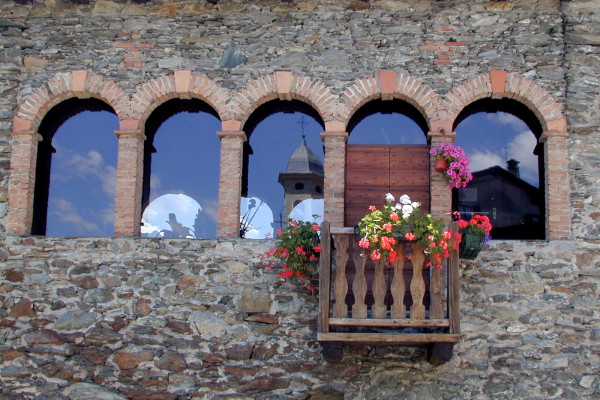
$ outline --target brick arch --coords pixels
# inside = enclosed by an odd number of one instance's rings
[[[35,180],[38,146],[38,142],[41,138],[37,131],[42,120],[52,108],[63,101],[72,98],[96,98],[103,101],[111,106],[121,121],[129,106],[129,98],[118,85],[107,79],[86,70],[78,70],[57,74],[23,99],[22,103],[13,119],[11,165],[11,172],[9,184],[9,207],[7,231],[18,234],[30,234],[33,220],[33,206],[35,187]]]
[[[146,83],[133,95],[127,120],[124,124],[127,128],[139,130],[143,132],[145,121],[156,108],[165,102],[174,98],[187,99],[197,98],[205,102],[216,111],[222,121],[227,119],[228,113],[226,104],[230,97],[229,91],[213,80],[202,74],[197,74],[189,70],[180,70],[168,75],[154,79]]]
[[[450,132],[456,119],[464,108],[475,101],[485,98],[493,98],[497,99],[510,98],[520,102],[530,109],[538,119],[542,127],[543,132],[539,140],[544,146],[544,157],[545,161],[544,178],[546,239],[553,240],[571,238],[569,187],[564,183],[569,181],[568,173],[567,122],[562,106],[558,103],[550,93],[529,79],[518,74],[500,70],[493,70],[488,73],[483,74],[467,79],[447,94],[442,102],[436,118],[435,125],[445,129]]]
[[[291,71],[276,71],[273,73],[256,79],[243,88],[239,92],[233,99],[230,105],[230,121],[239,121],[239,130],[243,126],[253,111],[266,102],[277,99],[284,100],[299,100],[307,103],[316,110],[326,125],[331,122],[337,120],[339,116],[339,107],[337,99],[324,84],[305,76],[296,75]]]
[[[37,131],[44,116],[55,106],[61,102],[70,98],[96,98],[102,100],[113,108],[119,119],[123,119],[129,106],[129,98],[117,84],[103,77],[86,70],[78,70],[65,73],[60,73],[36,89],[31,94],[24,98],[13,120],[13,132]]]
[[[544,132],[566,132],[566,119],[563,113],[561,105],[557,103],[551,94],[531,80],[518,74],[499,70],[495,70],[465,80],[446,95],[441,104],[436,120],[448,124],[452,124],[464,108],[475,101],[485,98],[511,98],[520,102],[529,108],[536,116],[540,122]]]
[[[388,100],[397,99],[405,101],[413,106],[422,114],[430,128],[432,119],[434,119],[437,108],[439,104],[439,97],[432,89],[410,76],[392,71],[382,71],[371,76],[357,80],[353,85],[347,88],[341,96],[340,116],[346,126],[347,126],[353,114],[362,106],[369,101],[376,99]]]

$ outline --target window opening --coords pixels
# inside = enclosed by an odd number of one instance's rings
[[[217,204],[219,177],[220,143],[216,133],[221,127],[217,114],[204,103],[198,100],[187,100],[173,99],[158,107],[150,116],[146,124],[147,139],[145,145],[143,193],[142,198],[143,212],[141,224],[141,236],[146,237],[175,238],[215,238],[217,233]]]
[[[112,236],[114,231],[114,205],[118,140],[114,133],[119,127],[118,118],[110,106],[98,99],[80,99],[74,98],[64,101],[50,110],[41,123],[38,131],[43,138],[38,147],[32,230],[33,235],[64,236]]]
[[[318,114],[307,105],[299,101],[284,101],[274,100],[259,107],[245,125],[244,130],[248,136],[244,151],[244,168],[240,217],[240,236],[248,238],[258,238],[273,237],[278,229],[284,226],[289,218],[312,220],[312,209],[318,212],[321,219],[323,215],[322,208],[315,204],[323,201],[323,194],[316,192],[315,187],[323,185],[323,144],[319,135],[325,128]]]
[[[381,144],[385,145],[398,144],[427,144],[426,133],[428,129],[426,121],[416,108],[401,100],[396,99],[387,101],[379,100],[374,100],[359,109],[353,116],[348,124],[349,144]]]
[[[404,101],[396,99],[386,101],[374,100],[361,107],[352,117],[348,125],[349,139],[346,149],[345,226],[354,226],[366,213],[369,205],[381,205],[385,200],[385,193],[391,193],[398,198],[404,194],[410,195],[411,200],[421,202],[423,210],[430,210],[429,163],[429,148],[427,144],[426,134],[428,130],[426,121],[415,107]]]
[[[543,170],[544,166],[542,145],[537,142],[542,132],[542,128],[534,114],[523,105],[513,100],[495,100],[489,99],[476,102],[464,110],[457,120],[455,129],[457,133],[455,144],[463,147],[468,158],[474,178],[465,189],[453,189],[453,208],[465,214],[466,219],[474,213],[488,215],[494,228],[490,234],[496,239],[544,239],[544,193]]]

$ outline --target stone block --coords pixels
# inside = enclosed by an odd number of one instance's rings
[[[31,56],[28,56],[24,57],[23,62],[24,66],[29,70],[37,71],[44,70],[48,62],[46,59]]]
[[[240,298],[237,303],[239,312],[252,313],[269,313],[272,303],[269,293],[265,291],[246,287],[242,290]]]
[[[226,327],[225,321],[220,318],[210,311],[194,311],[190,316],[188,320],[190,326],[202,336],[207,337],[219,336],[225,331]]]

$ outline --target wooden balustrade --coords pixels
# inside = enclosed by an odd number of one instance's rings
[[[385,260],[372,260],[357,246],[357,239],[352,228],[334,228],[324,221],[321,232],[321,243],[322,249],[319,269],[320,279],[320,307],[318,340],[322,342],[351,342],[375,345],[431,345],[430,358],[445,361],[451,356],[453,343],[458,342],[460,330],[459,314],[458,251],[452,251],[442,270],[425,266],[427,260],[423,245],[401,241],[398,248],[405,256],[391,263]],[[457,229],[453,222],[450,228]]]

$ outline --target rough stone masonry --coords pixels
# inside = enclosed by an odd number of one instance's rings
[[[563,399],[600,398],[600,181],[600,5],[595,0],[433,1],[426,0],[316,1],[133,1],[4,0],[0,6],[0,218],[4,232],[0,238],[0,399],[243,399]],[[312,293],[294,290],[260,265],[260,257],[270,242],[235,239],[201,240],[165,240],[134,238],[61,238],[20,236],[6,231],[13,120],[24,99],[59,74],[83,69],[114,82],[130,97],[147,82],[182,69],[204,74],[228,90],[241,90],[253,79],[286,69],[321,82],[337,97],[356,81],[383,70],[411,75],[442,97],[468,78],[499,69],[522,75],[547,91],[561,105],[567,118],[568,187],[571,240],[527,241],[496,241],[475,261],[461,264],[461,339],[450,362],[437,367],[427,363],[422,348],[348,347],[341,362],[332,365],[323,360],[316,337],[318,300]]]

